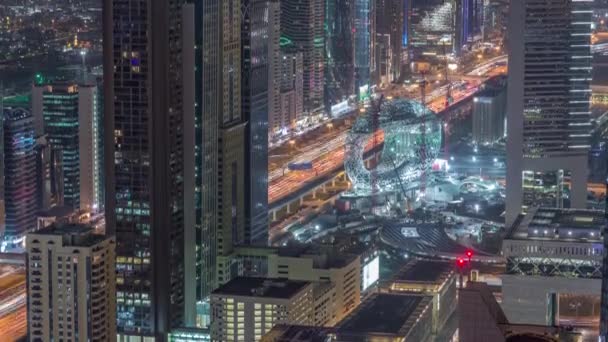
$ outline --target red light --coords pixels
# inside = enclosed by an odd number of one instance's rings
[[[464,259],[460,258],[457,260],[457,263],[459,267],[463,266],[465,262]]]
[[[466,254],[468,258],[471,258],[473,256],[473,252],[469,250],[465,252],[467,253]]]

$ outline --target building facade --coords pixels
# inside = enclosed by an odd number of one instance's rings
[[[184,163],[191,159],[184,156],[187,146],[194,146],[193,141],[187,141],[186,128],[193,128],[194,104],[193,94],[188,91],[194,89],[190,75],[194,75],[193,55],[193,8],[180,0],[146,2],[116,0],[104,2],[104,93],[105,183],[106,187],[105,206],[106,234],[116,236],[116,316],[117,332],[121,341],[165,341],[171,329],[185,325],[185,308],[195,304],[194,298],[185,298],[186,277],[195,275],[194,269],[187,268],[186,255],[194,250],[195,239],[189,227],[185,228],[186,212],[184,202],[192,203],[193,199],[186,199],[185,189],[194,189],[192,175],[184,170]]]
[[[575,209],[541,208],[534,207],[514,226],[503,241],[502,254],[507,260],[506,274],[502,276],[502,307],[510,322],[556,326],[585,326],[590,322],[599,322],[600,312],[600,297],[602,278],[603,247],[601,234],[606,222],[603,211]]]
[[[335,303],[330,306],[331,313],[325,316],[330,319],[317,318],[319,322],[324,322],[327,327],[335,325],[359,305],[361,301],[361,264],[359,255],[340,255],[324,253],[312,250],[293,250],[291,251],[280,251],[276,254],[268,255],[268,278],[285,278],[291,280],[297,280],[324,283],[330,283],[332,287],[325,289],[331,293],[331,300]],[[315,298],[317,303],[323,303],[323,291],[318,287]],[[321,316],[323,316],[323,312],[317,311]]]
[[[239,277],[232,280],[214,291],[211,296],[211,304],[213,316],[211,331],[211,337],[213,341],[258,341],[277,324],[295,324],[308,325],[312,324],[313,296],[313,286],[310,282],[272,279]]]
[[[347,101],[356,94],[355,87],[354,52],[355,54],[354,27],[355,9],[353,1],[345,0],[327,1],[325,16],[326,27],[327,27],[325,39],[326,58],[325,77],[325,98],[326,108],[330,109],[337,104]]]
[[[505,137],[506,94],[506,86],[499,88],[494,88],[486,89],[476,94],[473,99],[473,124],[472,126],[473,140],[476,144],[492,144]]]
[[[281,94],[280,101],[280,115],[271,122],[272,131],[277,135],[284,134],[295,131],[298,122],[304,120],[304,113],[303,100],[304,102],[303,89],[304,85],[303,78],[304,73],[303,64],[303,54],[292,48],[281,48],[280,63],[281,63],[280,90]]]
[[[27,236],[26,246],[28,318],[28,341],[75,341],[82,340],[103,342],[108,341],[116,341],[115,284],[115,272],[114,268],[115,246],[114,238],[93,234],[91,227],[80,225],[51,225]]]
[[[509,32],[510,49],[509,54],[508,96],[507,179],[506,224],[511,225],[522,211],[539,197],[539,192],[546,192],[547,187],[557,189],[550,196],[555,198],[554,206],[562,206],[564,197],[561,192],[560,178],[569,174],[571,186],[569,199],[572,207],[584,208],[586,204],[587,155],[590,145],[590,98],[591,62],[592,2],[565,0],[545,1],[527,0],[514,2],[510,5]],[[536,186],[538,178],[549,177],[557,179],[541,189]]]
[[[385,37],[382,46],[385,53],[382,55],[386,57],[381,60],[387,61],[383,63],[376,59],[376,65],[386,65],[384,72],[376,68],[380,76],[385,75],[386,80],[384,83],[398,80],[401,74],[401,70],[404,63],[402,59],[402,43],[404,20],[404,15],[408,14],[403,12],[403,8],[405,1],[397,0],[376,0],[376,34],[378,38],[381,36]],[[376,45],[379,45],[379,40]]]
[[[241,37],[242,63],[242,112],[243,120],[247,121],[245,154],[247,174],[247,180],[245,190],[246,203],[245,208],[245,233],[243,239],[237,243],[244,244],[267,245],[268,241],[268,117],[277,107],[275,96],[278,100],[277,79],[271,79],[274,63],[278,58],[279,28],[273,26],[281,22],[278,18],[277,3],[266,0],[248,0],[243,3],[243,18],[241,23],[242,33]]]
[[[53,153],[54,160],[61,165],[62,183],[62,204],[77,209],[96,211],[103,207],[103,188],[102,175],[103,161],[101,141],[103,129],[97,85],[79,85],[72,83],[55,83],[51,84],[34,85],[32,91],[32,111],[36,137],[44,136]]]
[[[294,46],[297,51],[303,53],[303,102],[304,112],[310,115],[322,111],[324,104],[324,76],[325,54],[324,36],[325,0],[286,0],[281,2],[281,35],[286,44],[290,44]],[[306,123],[302,122],[298,125]]]
[[[36,171],[36,157],[33,118],[29,111],[21,108],[5,108],[3,115],[3,155],[4,173],[3,182],[4,194],[5,226],[4,237],[5,241],[17,243],[20,239],[25,238],[25,233],[36,228],[36,216],[38,209]]]

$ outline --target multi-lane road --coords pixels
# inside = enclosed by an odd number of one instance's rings
[[[274,168],[270,170],[268,197],[270,203],[280,200],[286,196],[293,193],[308,183],[325,176],[341,167],[344,161],[344,145],[348,131],[344,129],[337,132],[330,138],[311,143],[289,162],[313,162],[313,169],[304,171],[288,171],[283,168]],[[465,75],[475,75],[488,78],[505,71],[506,55],[492,59],[480,65]],[[454,88],[451,93],[454,100],[452,106],[471,96],[478,90],[479,82],[464,82],[458,82],[459,86]],[[444,85],[429,93],[426,102],[430,109],[436,112],[444,111],[446,102],[445,93],[446,89]]]
[[[26,286],[24,271],[10,266],[0,266],[0,342],[10,342],[15,341],[24,336],[25,336],[27,327],[26,310]]]

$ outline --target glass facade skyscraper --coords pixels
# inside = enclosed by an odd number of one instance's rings
[[[80,170],[79,147],[79,97],[78,86],[71,84],[58,84],[45,87],[42,95],[42,111],[44,123],[44,132],[47,136],[47,140],[53,150],[61,150],[62,160],[61,160],[63,175],[63,195],[64,205],[77,209],[80,209]]]
[[[354,39],[354,2],[349,0],[326,0],[325,17],[326,34],[325,39],[326,59],[325,74],[325,104],[327,109],[334,105],[347,100],[355,94],[354,65],[355,52]]]
[[[246,188],[246,227],[243,241],[236,241],[241,244],[268,245],[268,124],[271,105],[269,95],[271,84],[274,80],[270,80],[271,52],[271,23],[270,0],[247,0],[242,3],[245,7],[242,25],[241,45],[242,49],[242,110],[243,119],[247,121],[246,146],[247,175]]]
[[[184,46],[194,43],[182,39],[186,25],[183,19],[192,8],[184,9],[184,2],[180,0],[155,1],[143,0],[113,0],[104,2],[104,76],[106,207],[106,233],[116,235],[116,304],[119,341],[135,336],[135,341],[164,341],[171,329],[184,325],[185,300],[185,276],[190,271],[185,269],[184,184],[189,184],[184,172],[184,118],[195,116],[189,106],[184,104],[184,73],[192,74],[194,67],[183,54]]]
[[[586,208],[587,192],[587,163],[591,129],[590,110],[590,86],[592,66],[591,44],[593,5],[592,1],[560,0],[524,0],[511,2],[508,34],[510,43],[507,111],[508,115],[507,128],[507,181],[506,222],[509,227],[526,207],[539,205],[538,194],[553,201],[555,206],[560,206],[565,198],[560,181],[566,175],[570,174],[570,193],[568,197],[571,207]],[[547,180],[547,187],[542,184],[539,180]]]
[[[5,108],[3,115],[4,175],[4,193],[6,217],[5,222],[5,241],[10,242],[23,238],[26,232],[35,228],[38,208],[37,202],[36,159],[33,117],[27,110],[20,108]]]
[[[297,51],[303,53],[304,76],[304,85],[303,89],[304,99],[304,112],[311,114],[322,109],[324,105],[324,89],[325,45],[324,41],[325,37],[324,27],[325,19],[325,0],[281,0],[281,30],[282,38],[287,44],[292,44]]]

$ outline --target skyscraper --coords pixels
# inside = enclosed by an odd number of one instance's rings
[[[79,96],[78,85],[66,83],[60,84],[37,86],[44,89],[40,92],[34,91],[33,103],[42,103],[41,105],[33,104],[33,108],[42,108],[42,115],[36,112],[32,113],[36,121],[43,120],[43,129],[47,136],[47,140],[53,149],[61,151],[63,174],[64,205],[77,209],[80,209],[80,170],[79,147]],[[41,93],[41,97],[35,96]]]
[[[277,22],[270,22],[278,16],[275,1],[271,12],[271,2],[267,0],[245,0],[243,4],[243,19],[241,25],[242,33],[241,37],[242,63],[242,112],[243,120],[247,122],[245,153],[247,176],[245,184],[245,215],[246,219],[244,237],[234,242],[242,244],[268,245],[268,121],[270,110],[276,110],[276,102],[269,95],[279,96],[276,90],[276,79],[270,79],[273,59],[277,62],[278,44],[277,27],[271,26]]]
[[[278,123],[281,121],[281,73],[280,26],[280,1],[276,0],[269,1],[268,14],[269,27],[268,40],[268,44],[269,54],[268,58],[269,68],[269,84],[268,99],[269,103],[268,122],[268,129],[269,139],[274,137],[283,133],[283,125]]]
[[[27,236],[27,247],[26,262],[27,266],[28,326],[29,341],[74,341],[78,340],[95,341],[116,341],[116,332],[114,255],[115,245],[114,238],[93,234],[93,227],[71,224],[59,225],[55,224]]]
[[[76,209],[97,210],[103,206],[102,174],[101,169],[103,164],[100,143],[102,130],[98,91],[96,85],[79,85],[72,83],[57,83],[53,84],[34,85],[32,91],[32,112],[36,137],[46,135],[46,140],[53,151],[54,156],[60,157],[58,161],[62,168],[63,182],[63,204]]]
[[[402,42],[404,15],[403,8],[404,0],[376,0],[376,36],[387,35],[389,38],[386,48],[390,53],[390,66],[388,73],[390,80],[396,80],[400,77],[402,62]],[[378,66],[379,61],[376,61]]]
[[[185,324],[185,306],[194,305],[194,298],[185,298],[186,277],[194,274],[194,270],[186,268],[185,256],[193,250],[194,237],[189,235],[192,227],[184,227],[189,214],[185,209],[185,194],[185,188],[193,189],[193,181],[187,177],[193,174],[185,171],[184,163],[192,159],[184,152],[194,144],[185,132],[193,126],[194,111],[191,77],[194,73],[193,57],[192,8],[180,0],[154,1],[126,0],[104,1],[104,77],[106,209],[106,232],[116,236],[117,328],[120,340],[139,341],[164,341],[171,329]]]
[[[26,231],[36,228],[36,215],[38,208],[37,202],[36,161],[33,119],[31,115],[27,110],[20,108],[5,108],[3,113],[4,179],[4,193],[6,217],[5,222],[5,241],[10,242],[24,238]]]
[[[368,92],[371,85],[372,75],[372,71],[375,67],[373,61],[372,47],[375,45],[373,41],[375,40],[374,12],[373,0],[354,0],[354,57],[355,79],[356,86],[355,90],[360,96],[364,96]]]
[[[197,234],[197,246],[200,251],[197,263],[197,315],[204,314],[202,310],[211,291],[237,273],[236,263],[232,261],[231,255],[234,244],[245,241],[246,194],[245,183],[246,156],[245,152],[247,123],[242,116],[241,59],[241,3],[237,0],[203,0],[196,4],[204,14],[201,25],[197,25],[197,29],[202,29],[202,47],[201,88],[196,90],[202,92],[202,109],[197,136],[197,142],[202,153],[197,163],[201,184],[201,215],[197,219],[200,224],[200,230]],[[266,88],[260,98],[267,109]],[[198,325],[208,324],[199,320]]]
[[[280,118],[273,122],[273,126],[281,128],[286,127],[290,130],[294,130],[297,122],[303,120],[303,76],[304,72],[303,67],[303,54],[291,46],[282,48],[281,49],[280,61],[281,65],[280,87],[281,91],[281,113]]]
[[[325,0],[283,0],[281,3],[281,27],[282,37],[286,44],[292,44],[298,51],[303,53],[304,75],[304,110],[309,116],[323,109],[324,102],[324,16]]]
[[[325,83],[325,98],[326,108],[331,109],[332,106],[348,100],[351,96],[355,95],[354,52],[354,2],[347,0],[326,0],[325,19],[327,29],[325,39],[326,50]]]
[[[560,207],[564,205],[565,177],[570,177],[570,203],[572,207],[585,208],[586,201],[587,158],[591,125],[590,118],[591,42],[592,2],[568,0],[524,0],[512,2],[510,7],[509,38],[510,42],[508,92],[507,184],[506,223],[509,227],[522,211],[522,207],[535,206],[549,206]]]

